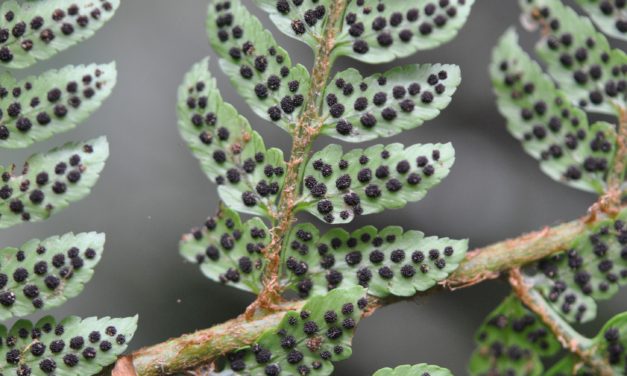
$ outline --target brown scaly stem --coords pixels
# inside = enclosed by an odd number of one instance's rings
[[[134,371],[114,372],[113,376],[159,376],[175,374],[209,364],[218,357],[236,349],[252,344],[266,331],[277,326],[287,311],[297,309],[303,305],[305,301],[297,301],[290,304],[284,303],[278,305],[278,311],[271,313],[257,312],[251,321],[246,319],[245,315],[216,326],[164,342],[160,344],[139,350],[119,361],[134,365]],[[454,273],[435,290],[443,290],[467,287],[488,280],[496,278],[503,272],[563,251],[581,232],[585,227],[585,217],[564,224],[490,245],[470,252]],[[374,297],[370,297],[365,316],[369,316],[380,307],[408,299],[394,298],[381,299]],[[414,299],[434,291],[430,291],[408,298]],[[594,221],[600,221],[606,218],[600,214]]]
[[[321,122],[319,110],[320,98],[327,83],[332,64],[331,55],[342,16],[347,5],[347,0],[334,0],[330,5],[330,11],[322,35],[319,48],[315,53],[315,60],[311,74],[309,91],[304,104],[305,109],[298,119],[292,131],[293,139],[290,159],[287,164],[284,185],[275,219],[276,224],[271,230],[271,242],[264,250],[264,255],[269,261],[263,277],[264,288],[255,301],[246,309],[246,317],[251,318],[257,310],[261,309],[272,312],[280,308],[277,304],[282,301],[281,293],[280,276],[281,253],[285,239],[295,220],[294,210],[298,196],[301,176],[312,145],[321,128]]]
[[[546,303],[543,298],[539,293],[528,286],[519,268],[515,268],[509,271],[509,282],[514,292],[517,296],[525,305],[529,309],[535,313],[556,337],[564,348],[575,355],[585,364],[593,369],[596,375],[603,376],[612,376],[614,373],[611,366],[602,359],[594,355],[594,352],[586,349],[589,345],[590,340],[580,335],[551,308]]]

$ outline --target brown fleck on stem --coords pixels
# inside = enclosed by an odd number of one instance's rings
[[[244,315],[220,325],[170,340],[154,346],[138,350],[131,355],[136,373],[123,373],[115,376],[158,376],[175,374],[209,363],[228,352],[253,343],[267,330],[275,328],[287,310],[297,310],[303,305],[303,301],[278,304],[276,312],[263,314],[258,311],[250,322]],[[498,277],[503,272],[563,251],[585,228],[584,219],[577,220],[481,248],[469,253],[456,272],[454,273],[436,289],[421,293],[408,299],[413,299],[440,290],[468,287],[468,286]],[[407,298],[390,298],[382,299],[370,296],[365,316],[370,316],[379,308]],[[607,217],[600,215],[594,221],[601,221]]]
[[[254,303],[249,306],[246,311],[246,317],[251,317],[259,308],[269,311],[277,310],[277,303],[281,302],[280,267],[281,253],[285,239],[295,220],[294,211],[298,197],[300,185],[300,179],[313,143],[321,128],[321,122],[319,110],[320,99],[327,83],[332,64],[331,53],[335,45],[335,40],[340,24],[341,18],[347,5],[347,0],[333,0],[330,5],[329,13],[322,36],[319,48],[315,53],[315,60],[311,74],[309,91],[304,104],[305,109],[298,119],[292,131],[293,139],[290,159],[287,164],[284,185],[275,219],[276,224],[271,230],[271,243],[264,249],[264,254],[269,262],[263,277],[264,288]]]
[[[613,376],[612,367],[599,357],[595,356],[594,352],[587,350],[590,340],[582,336],[577,332],[551,308],[537,291],[529,288],[519,268],[515,268],[510,271],[509,282],[514,292],[517,296],[525,305],[529,309],[535,313],[556,337],[564,348],[578,357],[584,363],[589,366],[594,370],[596,375],[603,376]]]

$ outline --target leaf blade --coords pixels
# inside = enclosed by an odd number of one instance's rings
[[[421,0],[409,2],[390,2],[383,4],[374,0],[367,0],[362,4],[353,1],[349,3],[337,41],[333,56],[348,56],[360,61],[373,64],[389,62],[397,58],[406,57],[418,51],[434,48],[453,39],[465,23],[475,0],[441,3],[446,5],[439,7],[427,0]]]
[[[358,285],[368,288],[368,294],[376,297],[399,296],[406,297],[427,290],[448,277],[464,258],[468,249],[468,241],[425,236],[421,231],[404,231],[401,227],[389,226],[379,230],[372,226],[367,226],[350,233],[340,228],[333,229],[322,235],[316,227],[310,224],[302,224],[294,227],[287,240],[283,263],[284,284],[296,291],[303,297],[324,294],[333,289],[350,287]]]
[[[267,262],[261,253],[263,249],[270,241],[269,231],[264,223],[257,217],[243,223],[237,213],[222,205],[216,216],[208,219],[205,225],[200,229],[194,229],[191,234],[184,235],[179,245],[180,254],[188,261],[199,264],[203,274],[212,280],[244,290],[259,293],[262,287],[261,280],[265,266]]]
[[[51,237],[41,241],[37,239],[30,240],[19,248],[6,247],[0,250],[0,258],[2,262],[0,269],[0,275],[3,282],[3,290],[0,296],[0,319],[5,320],[14,316],[20,317],[39,310],[60,306],[68,300],[80,294],[85,284],[90,281],[93,275],[95,266],[99,263],[104,247],[105,235],[92,232],[79,234],[70,233],[60,236]]]
[[[323,108],[324,123],[322,133],[349,142],[360,142],[374,139],[378,137],[388,137],[419,126],[425,121],[435,118],[450,102],[461,80],[459,66],[435,64],[433,65],[409,65],[395,68],[384,73],[368,77],[364,79],[357,70],[351,68],[337,74],[332,81],[336,85],[328,85],[324,95],[325,101]]]
[[[423,363],[422,364],[412,365],[404,365],[398,366],[394,369],[390,368],[384,368],[379,370],[372,375],[374,376],[422,376],[426,375],[437,376],[453,376],[450,370],[437,366]]]
[[[110,94],[115,84],[117,74],[114,63],[104,65],[68,66],[60,70],[49,71],[38,77],[33,76],[17,82],[9,75],[0,76],[0,87],[13,92],[15,98],[16,89],[21,94],[0,109],[5,116],[0,116],[0,147],[9,148],[22,148],[72,129],[91,115]],[[80,94],[78,87],[82,80]]]
[[[305,185],[301,194],[298,210],[304,210],[329,223],[347,223],[357,215],[377,213],[387,208],[399,208],[410,202],[414,202],[423,198],[429,189],[436,185],[447,176],[454,161],[454,148],[449,144],[416,144],[406,148],[401,144],[377,145],[364,149],[354,149],[344,155],[339,145],[330,145],[312,156],[305,170]]]
[[[24,173],[18,176],[14,175],[15,167],[9,168],[0,168],[0,174],[2,178],[0,189],[0,228],[6,228],[27,221],[33,222],[43,220],[67,207],[71,203],[79,200],[85,197],[96,183],[107,159],[109,154],[108,144],[105,137],[101,137],[89,141],[77,143],[68,143],[62,147],[53,149],[49,152],[36,154],[30,157],[25,164]],[[25,186],[25,190],[19,189]]]
[[[9,68],[25,68],[34,64],[38,61],[44,60],[90,37],[108,21],[112,18],[119,5],[119,0],[110,0],[98,2],[90,0],[59,0],[54,2],[42,1],[24,3],[20,6],[15,0],[4,1],[0,6],[0,14],[5,15],[10,12],[13,16],[6,20],[5,28],[0,34],[0,65]]]
[[[570,104],[566,94],[557,88],[550,78],[545,75],[539,65],[532,60],[518,44],[517,35],[511,28],[500,40],[494,51],[490,70],[500,112],[507,120],[507,128],[513,136],[522,142],[525,151],[539,161],[542,170],[553,179],[575,188],[602,194],[606,188],[606,176],[614,158],[616,147],[616,133],[610,124],[599,122],[590,125],[584,112]]]
[[[223,100],[214,78],[209,70],[209,58],[194,65],[185,77],[179,89],[178,102],[178,118],[179,132],[199,161],[204,172],[211,181],[220,185],[218,191],[222,200],[230,207],[244,213],[268,216],[275,210],[277,195],[283,186],[285,166],[282,151],[276,148],[266,149],[262,137],[253,130],[247,120],[237,112],[235,108]]]
[[[303,65],[293,65],[288,53],[278,45],[270,33],[261,23],[239,0],[230,1],[229,8],[220,7],[217,3],[215,8],[210,7],[207,23],[207,28],[211,46],[220,57],[220,66],[238,92],[246,101],[257,115],[276,124],[288,132],[303,110],[302,105],[309,90],[309,73]]]

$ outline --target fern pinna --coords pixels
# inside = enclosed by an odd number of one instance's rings
[[[298,213],[306,212],[328,224],[340,225],[360,216],[403,207],[422,198],[448,175],[455,158],[452,144],[383,144],[361,149],[346,150],[335,144],[313,153],[312,142],[321,135],[352,143],[392,136],[433,119],[449,104],[462,78],[457,65],[428,64],[403,66],[366,78],[353,68],[331,75],[332,65],[338,56],[351,56],[367,63],[382,63],[439,45],[453,38],[467,19],[473,1],[442,1],[437,4],[420,1],[394,2],[366,1],[256,1],[267,12],[279,31],[310,45],[316,57],[312,71],[296,63],[241,1],[214,1],[210,4],[207,26],[210,43],[219,58],[217,64],[260,119],[275,124],[290,134],[293,142],[287,161],[282,151],[269,147],[234,107],[224,101],[217,86],[209,58],[193,66],[179,90],[179,129],[208,177],[217,184],[221,203],[217,214],[182,238],[179,250],[186,259],[197,264],[209,279],[258,294],[246,314],[249,319],[281,308],[290,289],[308,301],[296,311],[288,311],[274,329],[224,357],[224,372],[259,375],[298,374],[331,374],[333,363],[347,358],[351,352],[351,338],[362,314],[368,310],[368,297],[410,296],[427,290],[448,277],[465,257],[468,241],[428,236],[418,231],[392,226],[380,229],[369,226],[350,233],[337,226],[324,233],[315,222],[294,224]],[[423,365],[382,371],[377,374],[411,374],[426,372]],[[255,216],[243,221],[237,212]],[[138,374],[151,374],[140,367]]]
[[[26,68],[59,52],[89,37],[113,16],[119,5],[119,0],[67,0],[18,2],[10,0],[0,3],[0,65],[4,70],[0,76],[0,147],[9,149],[24,148],[72,129],[90,116],[111,93],[116,79],[115,63],[72,66],[17,80],[10,70]],[[103,367],[113,363],[126,348],[136,329],[137,317],[120,319],[68,317],[59,321],[47,315],[35,323],[25,320],[16,321],[11,328],[0,324],[0,373],[4,375],[89,375],[98,373]],[[7,320],[53,308],[78,295],[91,278],[104,250],[105,234],[91,232],[78,234],[70,233],[41,240],[33,239],[17,248],[11,247],[0,248],[0,319]],[[5,229],[24,222],[42,221],[86,196],[97,181],[109,153],[106,139],[101,137],[83,142],[70,143],[50,151],[31,156],[20,171],[15,165],[0,166],[0,228]]]

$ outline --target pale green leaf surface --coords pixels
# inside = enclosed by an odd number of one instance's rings
[[[247,102],[258,116],[275,123],[285,130],[289,129],[303,109],[302,105],[308,92],[309,76],[307,69],[301,65],[292,66],[291,60],[287,52],[277,44],[272,35],[250,11],[238,0],[232,0],[228,8],[224,8],[222,1],[211,1],[207,23],[207,29],[212,49],[221,57],[220,66],[238,92]]]
[[[243,223],[237,213],[227,208],[222,206],[217,214],[207,220],[202,228],[195,228],[188,234],[184,235],[179,245],[180,254],[188,261],[199,264],[201,270],[208,278],[240,289],[257,293],[261,290],[261,278],[266,262],[261,250],[270,242],[270,234],[265,224],[257,217]]]
[[[538,160],[543,171],[553,179],[579,189],[602,194],[606,187],[606,175],[612,165],[616,148],[616,138],[614,127],[607,123],[599,122],[589,125],[586,115],[583,111],[572,105],[563,91],[558,90],[550,78],[543,73],[539,65],[532,60],[518,44],[517,33],[513,29],[505,33],[494,50],[490,71],[500,111],[507,120],[508,131],[521,142],[526,152]]]
[[[365,149],[354,149],[344,155],[339,145],[330,145],[313,155],[307,164],[304,175],[305,179],[303,191],[298,209],[307,211],[328,223],[348,223],[357,215],[377,213],[387,209],[395,209],[403,207],[406,203],[418,201],[426,195],[427,191],[436,185],[447,176],[454,161],[454,150],[451,144],[417,144],[405,148],[401,143],[386,145],[376,145]]]
[[[109,153],[108,143],[103,136],[89,141],[77,143],[70,143],[45,153],[36,154],[30,157],[25,164],[21,175],[14,166],[0,167],[0,228],[7,228],[19,223],[41,221],[62,210],[72,203],[85,197],[96,183],[103,168]]]
[[[8,247],[0,250],[0,285],[2,285],[0,295],[0,319],[5,320],[14,316],[19,317],[29,314],[38,310],[43,310],[59,306],[69,299],[75,297],[82,291],[84,286],[93,276],[94,268],[98,263],[102,255],[105,239],[104,234],[92,233],[75,234],[69,233],[64,235],[51,237],[41,241],[37,239],[30,240],[19,248]]]
[[[286,284],[298,291],[301,296],[325,294],[329,290],[360,285],[367,288],[370,296],[385,297],[390,295],[399,296],[411,296],[420,291],[426,291],[438,282],[447,278],[465,257],[468,246],[468,240],[454,240],[446,238],[427,237],[420,231],[403,231],[402,227],[390,226],[379,231],[373,226],[364,227],[351,233],[336,227],[322,236],[316,227],[310,224],[302,224],[294,227],[288,241],[283,263],[283,273],[287,279]]]
[[[569,245],[566,252],[540,261],[525,268],[526,280],[544,296],[549,305],[564,318],[571,322],[588,322],[596,317],[597,307],[597,301],[606,300],[615,295],[621,286],[627,284],[627,226],[625,222],[627,218],[627,210],[623,210],[616,219],[606,219],[589,228],[584,232]]]
[[[8,73],[0,76],[0,147],[11,148],[24,148],[36,142],[45,140],[57,134],[68,131],[89,117],[111,93],[116,81],[115,63],[105,65],[68,66],[60,70],[49,71],[38,77],[32,76],[18,82]]]
[[[625,101],[627,93],[625,82],[627,75],[627,56],[622,50],[612,49],[604,35],[598,32],[588,18],[578,15],[575,11],[558,0],[519,0],[528,18],[533,19],[543,27],[544,32],[536,47],[537,53],[546,64],[549,72],[572,102],[589,112],[618,115],[617,108],[626,108]]]
[[[0,13],[2,20],[0,27],[0,65],[9,68],[25,68],[39,61],[44,60],[90,37],[108,21],[112,18],[119,5],[119,0],[66,0],[27,2],[21,5],[13,0],[9,0],[0,3]],[[11,14],[10,21],[6,17],[7,13]]]
[[[474,0],[452,0],[439,2],[427,0],[403,1],[392,1],[366,0],[361,3],[357,1],[350,1],[344,16],[341,30],[336,39],[336,46],[333,52],[333,56],[348,56],[367,63],[382,63],[391,61],[397,58],[406,57],[422,50],[432,49],[453,39],[468,19]]]
[[[353,288],[335,290],[325,295],[310,298],[300,312],[289,311],[277,327],[269,330],[264,334],[250,347],[228,356],[228,367],[238,375],[262,375],[274,370],[280,370],[281,374],[294,375],[308,374],[313,375],[330,375],[334,368],[333,363],[347,359],[352,353],[351,344],[353,336],[367,303],[365,290],[358,286]]]
[[[228,207],[242,212],[266,216],[275,209],[277,195],[282,188],[285,165],[282,151],[274,148],[267,150],[260,135],[252,129],[247,120],[239,114],[234,107],[223,101],[214,79],[209,70],[209,60],[206,59],[195,65],[186,76],[179,90],[178,115],[179,131],[200,163],[203,170],[210,180],[220,185],[218,192]]]
[[[96,374],[104,367],[116,361],[118,355],[122,354],[132,338],[137,327],[137,316],[126,318],[112,318],[106,317],[99,319],[94,317],[83,319],[73,316],[68,317],[57,324],[54,318],[48,316],[41,319],[35,324],[26,320],[19,320],[9,330],[4,326],[0,326],[0,337],[3,341],[0,345],[0,371],[6,375],[30,374],[35,375],[53,374],[59,376],[83,376]],[[27,369],[32,371],[27,374]]]
[[[412,365],[404,365],[398,366],[394,369],[390,368],[384,368],[379,370],[372,375],[375,376],[453,376],[450,370],[434,365],[430,365],[423,363],[422,364]]]
[[[627,8],[622,0],[577,0],[577,2],[588,14],[602,32],[611,37],[624,40],[627,40]]]
[[[539,376],[543,375],[543,366],[541,358],[555,355],[561,348],[559,343],[546,326],[513,295],[510,295],[504,302],[489,315],[478,331],[476,337],[477,347],[471,358],[469,365],[469,374],[474,376],[486,375]]]
[[[451,102],[451,98],[461,81],[459,66],[435,64],[433,65],[409,65],[392,69],[385,73],[363,78],[358,71],[352,68],[337,74],[327,87],[324,97],[323,115],[325,119],[322,133],[349,142],[360,142],[374,139],[378,137],[388,137],[419,126],[425,121],[433,119]]]

